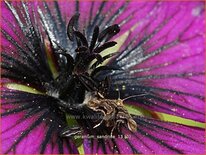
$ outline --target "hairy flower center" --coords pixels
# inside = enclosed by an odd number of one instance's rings
[[[63,62],[63,64],[58,64],[64,68],[59,74],[55,80],[50,83],[46,83],[45,86],[47,90],[47,94],[51,96],[57,100],[57,104],[58,108],[62,111],[73,115],[78,116],[77,121],[80,125],[82,120],[86,115],[87,121],[86,126],[91,126],[90,129],[95,129],[102,125],[110,130],[111,136],[115,130],[120,131],[121,125],[126,125],[130,131],[136,131],[137,127],[136,122],[132,118],[124,106],[122,100],[114,100],[105,98],[104,96],[107,92],[110,86],[110,79],[107,75],[104,80],[96,78],[98,74],[106,70],[110,71],[118,68],[112,68],[106,65],[98,66],[111,57],[115,54],[109,54],[105,56],[101,54],[104,50],[116,45],[116,41],[110,41],[111,38],[117,34],[120,30],[119,26],[116,24],[108,27],[102,31],[100,31],[98,26],[95,27],[90,41],[85,37],[85,35],[78,30],[78,22],[79,14],[75,14],[70,20],[68,25],[67,32],[68,37],[71,41],[76,43],[76,47],[75,52],[76,54],[74,58],[67,51],[63,49],[56,43],[59,48],[57,53],[58,62]],[[81,128],[74,126],[76,127],[68,127],[62,131],[61,136],[65,136],[67,137],[72,136],[76,134],[80,134]],[[94,116],[95,119],[89,119]],[[91,63],[96,60],[93,64]]]

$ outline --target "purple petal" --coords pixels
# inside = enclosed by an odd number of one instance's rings
[[[178,124],[165,122],[157,120],[140,117],[138,117],[135,119],[138,124],[138,129],[136,133],[133,133],[124,127],[123,132],[122,130],[122,135],[118,135],[118,138],[112,139],[111,138],[105,139],[93,139],[89,138],[84,140],[84,146],[86,154],[102,153],[106,154],[106,153],[110,154],[114,153],[127,154],[182,154],[204,154],[204,138],[205,140],[204,133],[204,129],[196,128],[185,126]]]
[[[31,84],[43,91],[42,83],[48,82],[53,79],[52,74],[45,59],[44,50],[41,54],[39,47],[44,47],[44,42],[41,38],[49,38],[51,44],[55,49],[56,43],[70,52],[75,47],[69,43],[66,32],[67,24],[70,18],[76,11],[80,10],[81,15],[80,20],[80,27],[90,26],[88,34],[89,36],[94,26],[101,24],[101,28],[116,23],[122,26],[120,35],[132,27],[140,20],[140,23],[135,31],[130,36],[122,48],[123,51],[139,33],[136,44],[140,44],[136,47],[133,54],[128,52],[129,56],[126,56],[126,61],[121,63],[115,60],[113,64],[118,65],[127,70],[136,69],[135,78],[128,77],[128,74],[113,74],[114,88],[119,85],[126,85],[127,92],[121,94],[129,95],[140,93],[147,93],[144,97],[137,100],[135,104],[149,109],[168,113],[200,121],[204,121],[204,84],[203,80],[204,64],[203,56],[204,46],[203,31],[204,25],[202,3],[175,3],[157,2],[145,3],[133,2],[128,4],[127,9],[122,2],[104,2],[57,2],[61,5],[59,7],[56,2],[28,2],[28,11],[26,3],[16,2],[12,2],[14,6],[9,5],[10,9],[2,2],[4,21],[1,28],[3,29],[3,50],[7,50],[3,59],[3,75],[11,79],[14,75],[19,83],[27,84]],[[54,111],[51,105],[47,106],[45,103],[56,104],[52,99],[45,96],[19,92],[6,91],[2,96],[9,99],[2,104],[3,112],[2,122],[3,126],[2,131],[3,153],[78,153],[73,143],[68,140],[59,139],[59,133],[61,130],[64,114],[60,114]],[[139,128],[133,139],[126,141],[124,139],[104,141],[103,139],[99,140],[99,144],[94,141],[92,148],[89,140],[85,139],[85,145],[86,153],[111,153],[119,150],[119,153],[203,153],[203,131],[196,128],[191,128],[179,125],[146,119],[138,118]],[[154,31],[165,21],[167,17],[172,17],[155,35],[146,42],[143,38],[146,37]],[[155,52],[155,50],[170,42],[175,43],[165,47],[166,49]],[[138,54],[138,47],[144,48],[143,52]],[[29,15],[33,24],[28,22],[27,12]],[[130,64],[130,58],[135,61],[134,66]],[[161,135],[155,133],[152,131],[160,131]],[[23,51],[27,53],[26,60]],[[34,27],[36,34],[31,31]],[[174,42],[178,37],[179,43]],[[32,51],[39,51],[37,55]],[[179,11],[176,14],[174,7]],[[92,10],[92,17],[89,15]],[[114,15],[119,13],[119,17]],[[172,101],[167,99],[172,97]],[[7,129],[12,126],[11,130]],[[10,41],[12,37],[14,41]],[[45,31],[41,32],[43,28]]]
[[[204,94],[205,86],[204,77],[205,73],[204,64],[204,60],[205,42],[204,44],[205,32],[204,3],[200,2],[160,2],[154,7],[147,12],[149,16],[140,13],[140,24],[128,39],[126,44],[123,45],[122,49],[122,53],[109,63],[112,65],[118,66],[125,70],[125,72],[116,72],[112,73],[112,78],[114,85],[120,87],[125,86],[121,93],[126,96],[127,94],[132,95],[141,93],[146,94],[145,97],[133,99],[135,105],[143,107],[152,110],[171,114],[203,122],[205,113],[204,106]],[[148,2],[145,7],[149,7],[152,5]],[[127,44],[131,46],[127,48]]]
[[[37,154],[41,153],[48,154],[71,153],[78,153],[77,149],[73,143],[68,139],[63,139],[59,137],[59,133],[63,130],[63,126],[65,125],[59,117],[65,117],[60,115],[57,117],[51,109],[51,106],[48,110],[42,103],[48,102],[47,98],[43,96],[15,91],[4,90],[2,93],[3,98],[2,99],[2,116],[1,120],[2,126],[1,131],[2,153],[11,154],[9,153],[20,154]],[[51,105],[53,101],[49,101]]]

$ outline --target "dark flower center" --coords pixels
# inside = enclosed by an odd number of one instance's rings
[[[80,103],[83,101],[81,96],[84,96],[85,91],[99,91],[104,93],[105,84],[108,83],[108,77],[105,77],[105,79],[100,81],[100,80],[95,78],[97,74],[104,70],[112,70],[115,69],[107,66],[103,66],[97,67],[101,64],[106,60],[112,57],[115,54],[109,54],[102,57],[101,54],[104,50],[116,45],[116,42],[112,41],[109,41],[113,36],[117,34],[120,30],[119,26],[116,24],[108,27],[100,32],[98,26],[95,27],[91,38],[90,45],[84,34],[79,31],[77,27],[78,23],[79,14],[75,14],[71,19],[68,24],[67,33],[69,38],[72,42],[76,41],[77,47],[75,50],[76,54],[74,58],[65,50],[59,46],[58,55],[59,53],[59,66],[63,66],[64,69],[60,72],[58,77],[53,81],[49,84],[45,84],[50,95],[63,100],[70,103]],[[98,60],[91,65],[91,64],[95,59]]]
[[[106,65],[100,66],[104,61],[112,57],[115,54],[107,54],[106,56],[102,56],[102,52],[107,49],[116,45],[117,43],[114,41],[110,41],[112,37],[116,35],[120,31],[120,27],[116,24],[108,27],[102,31],[100,31],[98,25],[94,29],[90,41],[86,38],[84,34],[78,30],[78,24],[79,14],[75,14],[70,20],[67,29],[67,33],[68,37],[71,41],[76,43],[76,47],[75,52],[76,54],[74,58],[67,51],[63,49],[56,43],[59,48],[57,54],[58,61],[63,68],[59,74],[57,78],[50,83],[44,84],[47,90],[47,94],[53,97],[57,100],[57,105],[60,110],[73,115],[78,116],[81,125],[81,119],[86,116],[88,118],[96,118],[91,120],[85,125],[92,125],[92,129],[96,128],[104,123],[105,127],[111,128],[111,135],[117,126],[119,130],[121,124],[127,124],[131,130],[136,130],[136,123],[132,119],[128,112],[124,107],[123,104],[119,104],[118,100],[110,100],[103,97],[107,92],[110,86],[110,79],[107,75],[104,79],[98,79],[96,75],[106,70],[115,70],[118,68],[113,68]],[[64,136],[70,136],[77,132],[76,127],[64,130],[62,134]],[[93,93],[88,97],[92,98],[85,103],[87,104],[83,103],[88,99],[84,96],[90,94]]]

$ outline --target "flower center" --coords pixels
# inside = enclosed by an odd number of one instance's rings
[[[86,38],[84,34],[78,30],[78,24],[79,14],[75,14],[70,20],[67,29],[67,33],[69,40],[76,43],[75,53],[76,53],[74,58],[65,50],[59,48],[58,53],[61,57],[59,56],[60,61],[57,62],[62,62],[62,57],[64,57],[64,67],[65,69],[61,72],[55,80],[50,83],[46,85],[47,91],[49,95],[55,98],[59,101],[58,103],[59,109],[65,112],[79,117],[75,120],[80,124],[82,124],[82,119],[87,117],[86,126],[92,126],[89,128],[97,130],[98,127],[103,125],[105,127],[110,129],[111,136],[115,130],[120,131],[121,125],[126,125],[130,131],[136,131],[137,127],[136,122],[132,118],[124,106],[122,100],[118,100],[108,99],[104,97],[104,93],[105,95],[110,86],[110,80],[107,75],[102,81],[95,76],[105,70],[113,70],[117,68],[112,68],[106,65],[102,66],[98,66],[111,57],[115,54],[109,54],[105,56],[102,56],[102,52],[107,49],[116,45],[117,43],[114,41],[110,41],[111,38],[117,34],[120,30],[119,26],[116,24],[108,27],[102,31],[100,31],[98,26],[95,27],[90,41]],[[67,128],[63,131],[61,135],[67,137],[72,136],[81,132],[76,126],[72,128]],[[92,115],[94,119],[90,119]],[[91,63],[96,60],[93,64]]]

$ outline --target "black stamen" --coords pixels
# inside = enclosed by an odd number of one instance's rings
[[[69,22],[67,29],[67,34],[70,40],[73,41],[74,41],[74,31],[76,28],[78,24],[78,20],[80,15],[79,13],[75,13],[77,14],[73,15]]]
[[[80,53],[86,52],[88,49],[88,48],[84,46],[82,46],[78,47],[75,51],[75,52]]]
[[[114,41],[110,41],[112,42],[107,42],[102,45],[99,47],[95,49],[94,48],[94,53],[100,53],[106,49],[114,46],[118,43]]]
[[[101,32],[99,35],[98,41],[101,42],[104,40],[104,41],[108,41],[109,40],[115,35],[120,32],[120,27],[116,24],[111,26],[110,26]]]
[[[112,57],[117,54],[119,53],[112,53],[107,55],[103,57],[102,56],[102,61],[97,61],[89,68],[94,69],[103,62],[108,59]]]
[[[90,50],[91,52],[94,48],[99,35],[99,28],[100,27],[96,26],[93,32],[93,34],[90,46]]]
[[[103,58],[99,53],[100,53],[106,49],[115,46],[117,43],[115,41],[107,42],[109,40],[120,31],[120,27],[116,24],[109,27],[104,30],[100,33],[99,32],[99,26],[94,27],[92,38],[89,46],[87,39],[84,35],[84,34],[79,31],[77,27],[78,17],[79,19],[79,15],[78,13],[73,16],[72,17],[69,22],[67,32],[68,36],[71,41],[74,41],[74,38],[76,38],[76,42],[77,46],[76,50],[75,50],[77,54],[74,60],[74,70],[75,74],[83,74],[88,72],[89,66],[96,57],[97,61],[90,69],[96,69],[94,68],[106,60],[114,55],[109,54]],[[97,42],[98,39],[98,44]]]
[[[79,39],[81,47],[83,44],[83,46],[88,47],[88,43],[86,38],[82,33],[78,31],[74,31],[75,36]]]
[[[92,71],[91,76],[91,77],[95,78],[95,77],[99,75],[97,74],[99,74],[103,71],[111,71],[116,70],[120,70],[122,69],[111,66],[101,66],[97,68],[94,68],[96,69]]]

